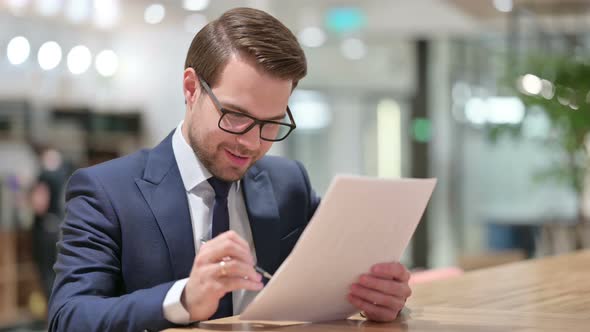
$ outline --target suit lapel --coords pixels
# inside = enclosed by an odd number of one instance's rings
[[[280,234],[279,223],[280,219],[277,202],[273,191],[270,178],[266,170],[260,170],[257,165],[254,165],[244,178],[243,182],[244,192],[244,197],[256,251],[257,260],[257,264],[264,269],[272,273],[277,269],[279,264]]]
[[[135,180],[137,185],[153,213],[168,247],[174,279],[186,278],[190,273],[195,255],[194,238],[186,194],[172,148],[172,133],[149,153],[143,177]],[[279,212],[271,181],[267,172],[254,165],[248,172],[243,180],[244,198],[249,219],[259,266],[273,274],[279,266],[280,242]]]
[[[195,255],[194,241],[189,209],[186,194],[172,148],[172,133],[167,138],[149,153],[143,178],[136,179],[136,183],[155,217],[169,250],[170,258],[174,279],[186,278],[190,273]]]

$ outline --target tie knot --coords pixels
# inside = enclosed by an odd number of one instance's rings
[[[232,182],[228,182],[217,178],[216,177],[212,177],[208,179],[208,181],[213,188],[215,192],[215,196],[218,200],[219,198],[223,199],[227,199],[227,198]]]

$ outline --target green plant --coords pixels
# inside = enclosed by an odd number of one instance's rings
[[[534,177],[539,180],[546,180],[553,179],[566,184],[575,191],[581,200],[584,189],[585,177],[590,167],[590,163],[588,142],[590,138],[590,63],[582,59],[569,57],[539,55],[529,58],[519,71],[512,72],[506,81],[507,85],[524,104],[526,111],[525,115],[531,112],[540,111],[545,114],[550,123],[550,137],[542,143],[555,145],[564,152],[565,157],[562,162],[554,164],[548,169],[541,171]],[[507,133],[517,136],[522,132],[522,123],[517,125],[498,125],[489,127],[488,132],[492,139],[496,139],[500,135]]]

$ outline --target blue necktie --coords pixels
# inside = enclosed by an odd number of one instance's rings
[[[220,234],[229,230],[229,214],[227,202],[228,194],[231,186],[231,182],[227,182],[213,177],[208,179],[208,181],[215,191],[215,200],[213,209],[212,226],[212,238],[213,238]],[[232,292],[227,292],[220,301],[218,309],[210,319],[216,319],[231,316],[233,315]]]

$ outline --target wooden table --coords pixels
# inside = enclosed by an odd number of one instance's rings
[[[279,331],[283,332],[308,331],[316,332],[337,331],[455,331],[516,331],[520,332],[547,331],[590,331],[590,251],[582,251],[566,255],[522,262],[471,272],[460,277],[414,286],[413,293],[407,304],[411,311],[403,314],[394,322],[385,324],[369,322],[359,317],[353,317],[347,320],[308,324],[300,324],[284,322],[243,322],[234,317],[213,321],[200,323],[198,327],[190,329],[172,329],[167,331],[171,332],[192,331]]]

